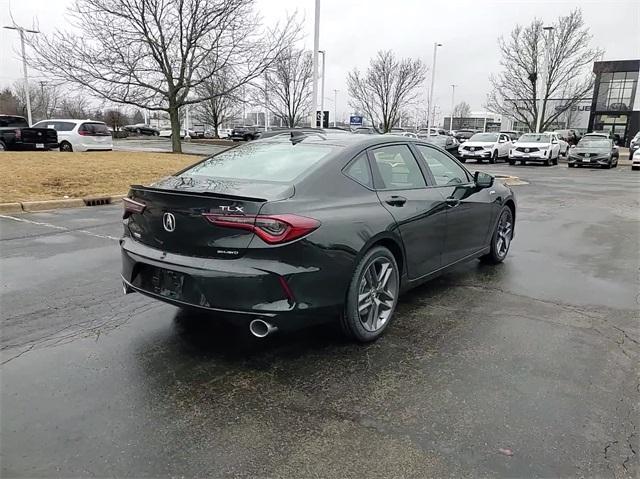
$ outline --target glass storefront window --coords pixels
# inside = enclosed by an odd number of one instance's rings
[[[600,74],[596,104],[596,109],[600,111],[627,111],[632,109],[632,103],[638,79],[638,72],[609,72]]]

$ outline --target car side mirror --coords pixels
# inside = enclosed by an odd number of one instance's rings
[[[477,186],[481,188],[488,188],[493,186],[494,181],[494,177],[487,173],[476,171],[474,174],[474,181]]]

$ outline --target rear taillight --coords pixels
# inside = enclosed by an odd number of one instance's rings
[[[82,136],[89,136],[89,133],[87,131],[79,129],[78,132],[79,135]]]
[[[244,216],[236,215],[223,215],[204,213],[203,216],[212,224],[223,227],[248,230],[253,232],[268,244],[279,244],[289,242],[307,235],[316,229],[320,226],[320,222],[311,218],[291,214],[273,215]]]
[[[14,129],[15,138],[16,140],[20,140],[21,138],[21,133],[22,133],[20,129],[16,129],[15,131]]]
[[[146,206],[145,204],[126,197],[123,200],[124,211],[123,216],[124,219],[128,218],[132,214],[137,213],[141,213],[145,210]]]

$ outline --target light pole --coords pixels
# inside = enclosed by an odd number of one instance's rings
[[[536,85],[540,85],[540,92],[539,105],[537,117],[536,132],[539,134],[542,126],[542,120],[544,104],[544,96],[547,85],[546,84],[546,78],[548,74],[549,47],[549,43],[551,32],[554,28],[553,26],[543,26],[543,30],[546,32],[545,39],[544,68],[544,75],[540,75],[540,77],[536,83]]]
[[[41,33],[36,30],[31,30],[20,27],[14,24],[13,26],[4,26],[3,28],[12,30],[16,30],[20,33],[21,48],[23,67],[24,84],[27,109],[29,127],[32,123],[32,116],[29,87],[27,67],[25,49],[25,41],[24,36],[25,32],[32,33]]]
[[[334,118],[333,125],[334,129],[336,127],[337,115],[337,94],[339,90],[338,89],[334,89]]]
[[[437,50],[437,48],[443,45],[434,41],[433,61],[432,66],[432,73],[430,90],[428,107],[427,118],[427,136],[431,136],[431,111],[435,112],[433,105],[433,96],[435,80]]]
[[[317,111],[318,81],[318,62],[319,40],[320,14],[320,0],[315,0],[315,10],[314,33],[313,63],[312,93],[312,116],[311,127],[317,127]]]
[[[320,103],[320,128],[324,128],[324,103],[325,81],[325,62],[326,50],[319,50],[318,53],[322,54],[321,81],[321,90],[320,94],[321,98]]]
[[[269,71],[265,70],[265,113],[264,111],[265,119],[265,132],[268,131],[269,124],[268,120],[269,106],[268,85],[268,72]]]
[[[453,129],[452,127],[454,115],[454,105],[455,89],[457,85],[453,84],[451,85],[452,89],[451,107],[450,126],[449,130],[452,131]]]

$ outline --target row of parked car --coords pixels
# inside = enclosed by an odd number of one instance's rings
[[[74,151],[113,150],[112,133],[105,123],[91,120],[61,119],[40,121],[30,127],[25,117],[10,115],[0,115],[0,150],[45,150],[58,149],[69,152]]]

